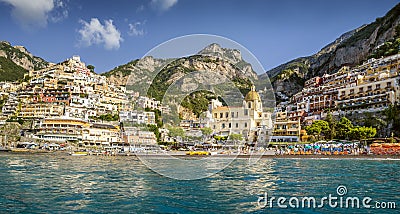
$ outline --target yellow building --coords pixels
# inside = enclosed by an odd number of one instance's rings
[[[118,126],[116,126],[108,124],[87,124],[83,127],[82,134],[82,141],[83,145],[88,146],[112,146],[114,143],[117,144],[121,142],[120,134],[120,130]]]
[[[287,112],[277,112],[276,115],[276,119],[274,125],[273,136],[271,136],[271,142],[298,142],[300,139],[300,133],[301,129],[300,120],[290,120],[287,116]]]
[[[49,103],[32,103],[26,104],[28,103],[22,103],[20,107],[19,114],[18,112],[18,117],[27,118],[41,118],[54,117],[58,117],[63,115],[64,107],[65,106],[57,104]]]
[[[83,127],[87,126],[89,124],[83,120],[79,119],[71,118],[47,118],[42,120],[39,124],[37,128],[38,132],[37,131],[36,136],[40,139],[47,141],[65,142],[68,141],[78,141],[82,140],[82,131]]]
[[[384,59],[375,66],[370,66],[359,73],[357,81],[357,84],[351,85],[338,89],[338,99],[336,104],[340,110],[374,111],[379,111],[384,109],[400,100],[399,75],[398,69],[399,65],[398,61],[385,62]]]

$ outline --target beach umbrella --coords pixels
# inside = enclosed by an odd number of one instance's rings
[[[369,146],[373,147],[382,147],[382,145],[378,143],[374,143]]]

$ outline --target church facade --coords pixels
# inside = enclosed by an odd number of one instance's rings
[[[245,97],[241,106],[224,106],[219,100],[212,100],[209,107],[210,125],[216,135],[227,136],[233,133],[242,135],[246,142],[255,143],[264,143],[269,139],[267,136],[270,130],[272,130],[272,122],[271,113],[264,111],[261,99],[254,86],[251,89]]]

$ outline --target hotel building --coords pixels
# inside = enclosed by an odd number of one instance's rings
[[[315,77],[305,82],[304,88],[290,99],[290,103],[285,107],[289,118],[295,120],[300,119],[304,124],[309,125],[315,120],[323,119],[327,110],[331,110],[335,116],[345,111],[368,112],[372,112],[381,111],[386,108],[391,104],[399,103],[400,99],[400,78],[399,74],[400,64],[400,54],[378,59],[370,59],[362,65],[352,68],[346,66],[342,67],[339,71],[333,74],[326,74],[321,77]]]

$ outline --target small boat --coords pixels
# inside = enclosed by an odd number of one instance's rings
[[[73,152],[69,154],[72,156],[87,156],[88,154],[88,152],[82,151],[76,151],[78,152]]]
[[[218,152],[216,151],[212,151],[214,152],[210,152],[210,155],[218,155]]]
[[[192,155],[190,156],[195,155],[201,155],[199,156],[204,155],[211,155],[211,153],[207,151],[190,151],[185,153],[187,154],[185,155]]]
[[[10,152],[11,150],[12,149],[8,149],[6,148],[0,147],[0,152]]]
[[[30,149],[24,148],[13,148],[12,147],[11,152],[22,153],[27,153],[31,151]]]

